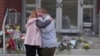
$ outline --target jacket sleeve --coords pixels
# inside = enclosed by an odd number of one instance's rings
[[[47,33],[53,31],[55,28],[55,22],[54,21],[50,23],[46,28],[42,28],[41,30],[43,33]]]
[[[40,20],[36,20],[36,23],[37,27],[41,28],[45,28],[52,22],[49,20],[44,21],[44,22]]]
[[[25,26],[26,28],[30,25],[36,21],[36,19],[29,19],[26,24]]]

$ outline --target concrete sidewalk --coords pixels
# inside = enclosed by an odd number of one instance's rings
[[[87,50],[81,49],[75,49],[71,50],[69,54],[68,54],[67,50],[62,51],[58,52],[55,53],[55,56],[100,56],[100,49],[91,49]],[[3,55],[1,54],[0,56],[25,56],[25,54],[9,54]],[[56,53],[57,53],[57,54],[56,55]]]
[[[61,54],[63,55],[54,55],[57,56],[100,56],[100,55],[67,55]],[[26,56],[24,55],[0,55],[1,56]]]

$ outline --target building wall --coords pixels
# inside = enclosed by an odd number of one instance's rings
[[[17,9],[18,13],[21,13],[22,8],[21,4],[22,6],[22,0],[0,0],[0,28],[1,30],[3,20],[4,18],[6,8],[13,8]],[[100,9],[100,0],[98,0],[97,5],[97,10],[99,13]]]
[[[98,0],[97,6],[97,10],[99,13],[100,9],[100,0]]]
[[[1,29],[3,20],[6,8],[7,2],[6,0],[0,0],[0,31]]]
[[[7,7],[10,8],[18,9],[17,10],[20,14],[21,12],[22,8],[21,10],[22,6],[21,7],[22,3],[21,1],[23,0],[8,0],[7,3],[8,3]]]
[[[22,8],[21,4],[22,6],[22,2],[21,1],[23,0],[0,0],[0,30],[1,30],[4,17],[6,9],[7,8],[12,8],[17,9],[17,12],[20,13],[21,13]]]

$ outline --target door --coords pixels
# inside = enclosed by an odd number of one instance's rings
[[[83,29],[84,27],[88,27],[92,29],[93,31],[94,28],[96,19],[95,18],[95,12],[96,14],[95,9],[96,5],[95,7],[96,0],[57,0],[57,5],[56,12],[57,10],[56,14],[57,18],[56,16],[56,24],[57,32],[66,33],[83,33]]]
[[[79,32],[78,25],[79,27],[79,22],[78,22],[80,18],[79,19],[79,14],[77,13],[81,11],[77,11],[80,10],[77,8],[79,8],[78,4],[79,6],[79,1],[81,0],[57,0],[57,5],[56,12],[57,10],[56,15],[57,15],[56,22],[56,27],[58,32],[65,33],[78,33]]]
[[[41,0],[41,7],[47,10],[47,12],[54,18],[52,19],[56,19],[56,0]]]
[[[96,19],[95,16],[95,4],[96,0],[81,0],[80,3],[81,1],[80,8],[82,8],[82,13],[81,11],[82,18],[81,16],[82,22],[80,22],[80,23],[82,27],[81,26],[81,30],[84,34],[84,30],[85,32],[88,31],[89,33],[89,34],[95,30],[94,27]]]
[[[22,0],[22,19],[23,17],[22,22],[22,31],[26,30],[25,29],[25,25],[27,20],[29,16],[32,11],[33,10],[37,8],[41,7],[41,0]]]

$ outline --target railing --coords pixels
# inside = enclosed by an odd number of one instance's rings
[[[15,23],[19,22],[17,20],[17,10],[13,8],[14,9],[9,9],[9,12],[13,11],[15,15],[13,16],[15,17],[14,20],[15,18],[14,23]],[[11,21],[8,22],[11,23]],[[10,18],[9,17],[9,19],[10,19]]]
[[[16,9],[11,9],[7,8],[4,18],[2,26],[3,36],[3,54],[7,53],[6,52],[5,49],[6,51],[6,41],[4,40],[6,40],[5,36],[6,38],[5,34],[5,30],[6,20],[9,19],[10,19],[9,16],[10,11],[13,11],[14,10],[15,14],[15,18],[13,19],[15,19],[14,23],[17,23],[17,10]],[[10,24],[12,22],[9,20],[8,24]]]
[[[9,9],[7,8],[4,18],[2,27],[3,33],[3,54],[5,54],[5,26],[6,20],[8,16],[9,12]]]

